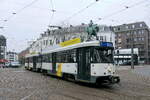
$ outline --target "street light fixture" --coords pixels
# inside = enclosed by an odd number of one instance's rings
[[[17,13],[14,13],[16,12],[12,13],[14,15]]]
[[[0,29],[3,29],[5,27],[1,26]]]
[[[134,49],[133,51],[134,46],[133,33],[131,33],[131,69],[134,69],[134,56],[133,58],[134,54]]]

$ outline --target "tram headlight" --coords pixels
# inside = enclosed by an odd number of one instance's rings
[[[107,69],[109,73],[110,72],[113,70],[110,68]]]

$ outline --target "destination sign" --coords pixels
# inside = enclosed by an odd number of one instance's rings
[[[113,43],[109,42],[102,42],[101,41],[100,46],[105,47],[113,47]]]

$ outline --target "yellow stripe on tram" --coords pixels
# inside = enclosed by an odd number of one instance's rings
[[[62,77],[62,63],[59,63],[57,67],[57,76]]]
[[[81,43],[81,39],[80,38],[77,38],[73,39],[66,41],[60,43],[59,45],[62,47],[63,47],[76,44],[79,43]]]

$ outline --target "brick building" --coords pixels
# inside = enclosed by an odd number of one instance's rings
[[[113,26],[113,29],[116,35],[115,38],[116,49],[124,49],[131,48],[132,45],[132,43],[134,48],[138,48],[139,49],[139,53],[140,61],[141,61],[148,64],[149,62],[150,64],[150,32],[148,27],[145,22],[136,22],[134,23],[126,24],[115,26]]]
[[[28,48],[24,50],[19,53],[18,56],[19,61],[21,64],[25,64],[25,58],[26,54],[29,54],[29,48]]]

